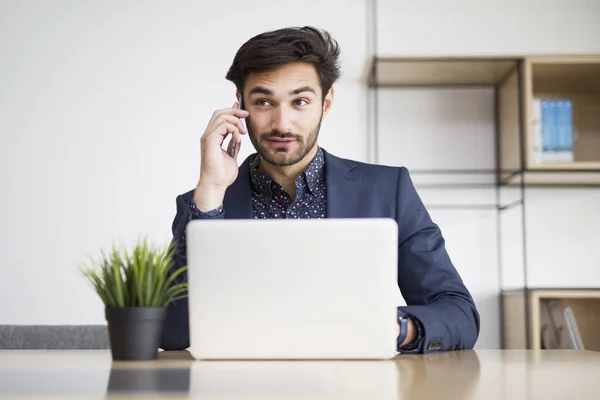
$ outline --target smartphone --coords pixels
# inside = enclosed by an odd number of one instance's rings
[[[235,158],[235,156],[237,148],[237,144],[234,140],[233,135],[231,139],[233,141],[229,155],[233,158]],[[240,109],[244,110],[243,106],[243,103],[242,98],[240,95],[239,105]]]

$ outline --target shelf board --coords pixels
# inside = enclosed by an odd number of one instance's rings
[[[521,185],[521,179],[524,178],[525,186],[551,186],[553,187],[562,186],[566,187],[573,186],[589,187],[600,186],[600,170],[591,170],[587,171],[575,170],[567,170],[559,171],[551,170],[545,171],[543,169],[526,171],[521,174],[516,174],[510,177],[504,176],[501,178],[505,181],[503,185],[508,186]]]
[[[376,79],[372,75],[369,79],[369,85],[386,86],[418,86],[459,85],[494,85],[502,82],[509,73],[517,67],[517,59],[493,58],[482,58],[470,57],[466,58],[450,57],[423,57],[419,58],[399,57],[379,57],[373,60],[376,71]]]
[[[532,89],[534,94],[549,92],[586,93],[596,93],[600,92],[600,62],[596,63],[578,63],[574,64],[556,63],[538,63],[532,62]]]
[[[531,292],[533,297],[540,299],[552,299],[556,298],[565,299],[600,299],[600,290],[574,289],[554,289],[540,290],[532,289]]]
[[[531,171],[545,171],[550,170],[556,172],[570,172],[574,171],[581,170],[600,173],[600,161],[596,162],[579,162],[575,162],[563,163],[553,163],[535,164],[530,166],[529,169]]]
[[[534,296],[539,299],[564,298],[600,298],[600,288],[567,288],[563,287],[553,288],[547,288],[529,287],[527,290],[531,296]],[[525,293],[526,289],[520,288],[515,289],[506,289],[502,290],[502,295],[519,295],[521,296]]]

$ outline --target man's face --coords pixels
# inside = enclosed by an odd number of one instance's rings
[[[323,102],[318,76],[313,66],[305,63],[293,63],[274,70],[250,75],[246,79],[243,100],[245,109],[250,113],[246,120],[249,136],[253,145],[262,159],[275,166],[288,166],[296,164],[310,155],[314,156],[313,150],[316,150],[318,136],[322,118],[330,108],[334,90],[329,91]]]

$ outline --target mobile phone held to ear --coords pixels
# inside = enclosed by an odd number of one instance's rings
[[[231,139],[232,143],[231,150],[230,149],[229,155],[233,158],[235,158],[236,153],[237,149],[237,144],[234,140],[233,135]],[[239,104],[239,108],[243,110],[243,103],[242,98],[240,95]]]

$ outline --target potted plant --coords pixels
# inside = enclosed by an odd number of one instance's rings
[[[174,280],[188,268],[184,266],[172,272],[174,249],[173,245],[162,248],[149,245],[147,239],[138,240],[131,253],[113,246],[108,256],[102,250],[99,262],[92,259],[91,265],[85,265],[81,272],[91,283],[104,304],[112,356],[113,360],[151,360],[157,358],[167,307],[172,301],[187,297],[187,283]]]

